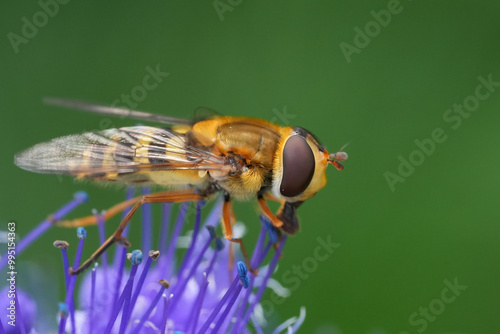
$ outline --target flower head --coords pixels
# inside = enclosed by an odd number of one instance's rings
[[[219,200],[214,206],[206,220],[202,222],[201,211],[204,203],[197,202],[194,220],[189,212],[187,203],[181,204],[175,222],[170,222],[171,204],[163,204],[161,224],[161,230],[157,238],[153,238],[151,206],[147,204],[142,210],[142,248],[128,253],[126,248],[117,246],[113,260],[105,253],[92,270],[80,276],[69,276],[68,243],[61,241],[53,243],[62,253],[66,285],[66,298],[59,308],[59,332],[84,333],[237,333],[248,332],[250,327],[258,333],[262,332],[261,325],[254,313],[275,269],[287,236],[279,240],[275,230],[265,217],[260,217],[262,228],[250,260],[251,268],[258,268],[258,274],[251,273],[244,261],[235,261],[232,253],[236,247],[216,234],[215,228],[219,222],[222,204]],[[87,238],[92,238],[92,231],[78,228],[78,244],[73,266],[77,268]],[[297,331],[306,316],[303,309],[299,318],[290,319],[275,329],[275,334],[286,329],[288,333]],[[104,226],[104,214],[93,211],[97,218],[101,242],[105,239]],[[193,225],[192,233],[186,237],[182,235],[183,227]],[[184,257],[178,262],[178,249],[185,246]],[[272,257],[269,264],[262,263],[270,252]],[[273,254],[273,245],[277,245]],[[79,303],[74,298],[77,294]]]

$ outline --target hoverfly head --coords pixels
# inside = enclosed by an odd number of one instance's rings
[[[276,160],[273,180],[273,192],[277,198],[280,198],[292,203],[305,201],[326,185],[326,179],[325,170],[328,163],[328,155],[323,147],[315,137],[308,131],[299,127],[287,128],[282,137],[276,156]]]
[[[275,159],[272,190],[274,196],[282,201],[282,205],[276,216],[283,222],[282,230],[288,234],[295,234],[299,228],[299,221],[297,215],[297,208],[305,201],[312,197],[327,184],[326,173],[326,169],[329,163],[333,164],[339,170],[344,169],[340,161],[345,161],[348,157],[346,153],[341,150],[336,153],[329,154],[316,138],[308,131],[302,128],[297,127],[293,128],[285,128],[282,134],[282,138],[279,144]]]

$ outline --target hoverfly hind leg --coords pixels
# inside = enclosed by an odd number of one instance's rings
[[[72,228],[88,226],[95,225],[97,224],[97,220],[95,215],[91,215],[89,216],[83,217],[72,220],[66,220],[56,221],[54,225],[61,227]],[[104,211],[104,220],[106,221],[108,220],[117,214],[123,211],[127,208],[136,203],[140,198],[139,196],[134,198],[130,199],[117,204],[107,210]]]
[[[122,221],[117,229],[112,236],[107,239],[87,260],[76,269],[70,268],[70,275],[77,275],[81,273],[86,269],[102,255],[106,249],[108,249],[112,244],[117,243],[125,247],[129,247],[130,244],[126,238],[122,236],[123,231],[130,221],[132,217],[142,204],[147,203],[183,202],[190,201],[198,201],[206,199],[192,189],[186,189],[188,190],[183,190],[167,192],[163,192],[141,196]]]

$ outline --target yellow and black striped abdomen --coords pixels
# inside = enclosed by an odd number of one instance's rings
[[[16,156],[15,163],[26,170],[44,173],[66,174],[73,175],[80,179],[89,179],[119,183],[141,185],[156,184],[166,186],[176,186],[188,184],[198,184],[204,181],[204,174],[199,172],[207,157],[200,152],[196,152],[193,147],[186,147],[186,136],[169,129],[141,126],[116,129],[110,129],[98,132],[74,135],[58,138],[46,143],[39,144]]]

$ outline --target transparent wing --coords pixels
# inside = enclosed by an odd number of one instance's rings
[[[224,115],[218,112],[213,109],[206,107],[199,107],[194,110],[193,116],[194,122],[198,122],[201,121],[218,117],[223,117]]]
[[[45,98],[44,103],[52,105],[87,111],[104,115],[124,117],[146,121],[168,124],[192,125],[193,121],[173,117],[128,109],[101,105],[77,100],[57,98]]]
[[[45,143],[39,144],[15,156],[15,164],[19,167],[33,172],[78,175],[94,175],[102,173],[132,173],[140,171],[175,170],[218,170],[231,169],[230,164],[225,157],[214,154],[210,148],[199,145],[190,138],[189,132],[183,135],[172,130],[145,126],[134,126],[60,137]]]

